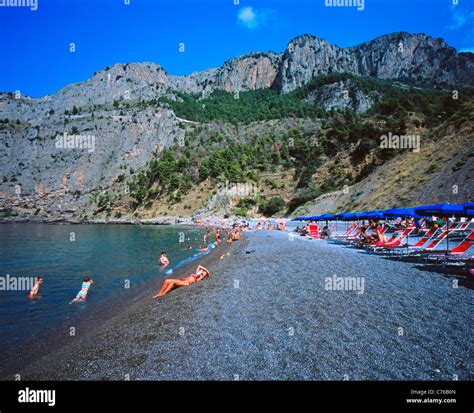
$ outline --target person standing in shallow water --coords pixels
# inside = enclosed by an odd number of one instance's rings
[[[40,286],[43,282],[43,278],[39,277],[36,280],[36,281],[30,292],[27,296],[27,297],[31,299],[37,297],[39,294],[39,290]]]
[[[76,297],[68,304],[71,304],[80,301],[85,301],[90,287],[94,282],[90,277],[86,276],[82,284],[81,289],[78,293]]]

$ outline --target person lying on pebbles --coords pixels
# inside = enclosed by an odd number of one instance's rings
[[[183,286],[187,286],[202,280],[210,275],[210,273],[207,269],[200,265],[196,268],[196,272],[186,277],[179,279],[166,279],[163,284],[159,293],[153,296],[154,299],[163,296],[175,288]]]

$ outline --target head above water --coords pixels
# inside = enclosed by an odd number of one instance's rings
[[[166,256],[167,255],[166,251],[162,251],[161,253],[162,257],[164,254]]]
[[[88,282],[91,281],[91,278],[88,276],[87,275],[84,279],[84,282]]]

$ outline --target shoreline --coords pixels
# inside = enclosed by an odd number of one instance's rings
[[[215,250],[200,260],[183,267],[181,275],[199,263],[211,270],[211,276],[202,282],[178,289],[157,300],[150,299],[161,283],[157,281],[149,295],[124,308],[111,319],[18,371],[23,380],[341,380],[347,376],[349,380],[399,380],[452,381],[455,374],[460,380],[472,380],[472,329],[470,323],[472,291],[461,286],[453,288],[452,280],[439,274],[421,270],[412,264],[361,253],[356,249],[323,241],[289,237],[285,232],[264,230],[244,232],[242,240]],[[364,291],[342,291],[325,287],[326,280],[333,275],[364,278]],[[219,259],[220,252],[226,254],[224,259]],[[12,380],[11,375],[2,379]]]
[[[122,318],[134,313],[150,303],[152,295],[159,290],[165,278],[179,278],[192,273],[197,265],[205,265],[218,259],[218,255],[226,251],[227,246],[224,242],[220,247],[212,249],[205,255],[199,257],[188,263],[173,268],[173,273],[168,276],[157,273],[156,277],[136,287],[135,291],[126,293],[110,302],[100,303],[95,303],[96,307],[83,316],[75,315],[41,334],[36,336],[27,338],[17,343],[13,343],[11,350],[2,350],[2,364],[0,368],[0,380],[14,380],[14,374],[19,374],[23,377],[22,371],[28,370],[27,365],[31,363],[41,363],[44,358],[49,359],[59,352],[68,351],[79,344],[73,341],[68,333],[71,326],[81,333],[76,336],[78,342],[88,342],[94,339],[95,335],[110,323],[114,324],[119,322]],[[44,354],[39,360],[37,354]]]
[[[33,216],[23,217],[19,218],[13,217],[0,217],[0,224],[19,224],[26,223],[41,224],[74,225],[103,225],[108,224],[121,225],[196,225],[192,221],[192,217],[183,218],[181,217],[163,217],[138,219],[114,218],[92,220],[84,219],[81,220],[64,217],[52,218],[45,218]]]

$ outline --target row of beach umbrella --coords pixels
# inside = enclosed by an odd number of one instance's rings
[[[412,218],[422,218],[427,216],[448,217],[474,217],[474,202],[462,204],[438,204],[421,206],[414,208],[395,208],[384,210],[374,210],[362,212],[347,212],[336,214],[332,214],[328,213],[316,216],[304,216],[292,219],[292,221],[330,221],[334,220],[341,221],[354,221],[368,219],[374,219],[383,220],[381,219]]]
[[[331,214],[327,213],[319,216],[303,217],[294,218],[293,221],[329,221],[333,220],[344,221],[355,221],[367,219],[376,219],[380,220],[385,219],[408,218],[422,218],[428,216],[434,216],[446,219],[446,229],[447,233],[446,244],[446,256],[449,251],[449,217],[474,217],[474,202],[470,202],[463,204],[438,204],[421,206],[414,208],[394,208],[386,210],[375,210],[363,212],[348,212],[337,214]],[[408,249],[408,236],[406,245]]]

